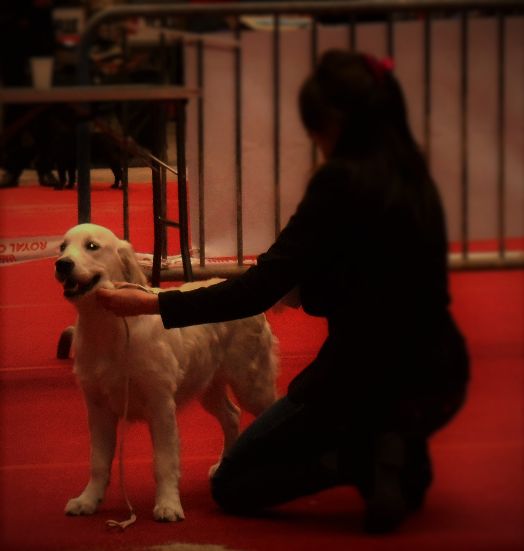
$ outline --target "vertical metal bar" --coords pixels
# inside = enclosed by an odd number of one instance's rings
[[[125,240],[130,240],[129,223],[129,199],[128,178],[129,156],[128,146],[129,114],[128,109],[129,107],[127,102],[123,102],[121,107],[122,123],[122,128],[124,139],[124,145],[122,157],[122,183],[122,205],[123,227],[123,235]],[[122,32],[122,46],[124,67],[128,67],[129,55],[129,46],[126,32]]]
[[[91,151],[89,123],[87,119],[80,121],[77,127],[76,137],[77,145],[78,181],[78,192],[77,196],[78,212],[78,223],[88,223],[91,219],[90,175],[91,161]],[[91,111],[88,104],[79,106],[86,109],[86,113]]]
[[[201,267],[205,266],[206,245],[205,234],[205,186],[204,149],[205,145],[204,138],[204,45],[201,38],[197,43],[197,84],[199,92],[197,103],[197,131],[198,153],[198,191],[199,201],[199,262]]]
[[[427,12],[424,19],[423,50],[424,63],[423,70],[423,119],[424,147],[428,166],[431,170],[431,102],[432,98],[431,93],[432,79],[431,81],[432,59],[432,21],[431,14]]]
[[[186,281],[193,281],[193,276],[189,246],[189,222],[187,210],[188,206],[187,201],[186,159],[185,141],[186,139],[186,110],[187,100],[183,99],[175,102],[177,115],[176,135],[178,186],[179,229],[180,235],[180,243],[184,274]]]
[[[316,66],[318,59],[318,27],[316,19],[313,19],[311,27],[310,44],[310,54],[311,68],[313,71]],[[318,161],[318,149],[315,143],[311,140],[311,167],[313,171],[317,165]]]
[[[280,24],[280,16],[275,14],[274,17],[273,42],[273,109],[274,131],[273,141],[274,159],[274,190],[275,196],[274,200],[275,218],[274,224],[275,232],[275,237],[280,233],[281,227],[281,212],[280,189],[280,127],[281,123],[280,116]]]
[[[164,163],[168,163],[167,154],[167,130],[168,126],[167,115],[167,106],[163,106],[162,120],[160,124],[159,129],[162,135],[161,149],[159,153],[159,157]],[[162,195],[161,212],[161,217],[166,220],[167,217],[167,203],[168,199],[167,194],[167,174],[164,166],[160,165],[158,168],[160,175],[160,187]],[[167,226],[163,225],[164,231],[162,253],[162,258],[167,258],[168,254],[168,237]]]
[[[154,235],[154,245],[152,275],[152,286],[158,286],[160,282],[160,277],[162,258],[167,257],[167,226],[165,222],[167,211],[167,197],[166,174],[165,168],[158,165],[152,169],[153,201]],[[152,149],[152,154],[164,162],[167,162],[167,118],[165,106],[155,102],[152,106],[152,122],[154,130]],[[160,55],[162,62],[162,67],[166,68],[166,49],[165,34],[160,35]],[[175,83],[179,84],[180,74],[175,73]],[[179,64],[179,59],[177,56],[177,71],[180,71]],[[175,101],[175,107],[178,113],[178,106]],[[179,213],[181,207],[179,198]],[[174,53],[178,55],[178,49]],[[178,176],[180,180],[180,171]]]
[[[161,118],[159,122],[159,130],[162,134],[159,137],[159,151],[158,156],[163,162],[168,163],[167,152],[167,129],[168,125],[167,116],[167,106],[160,106]],[[164,83],[169,83],[169,59],[167,39],[165,33],[160,33],[160,60]],[[162,199],[161,204],[161,214],[162,219],[167,219],[167,178],[165,166],[160,165],[158,168],[160,175],[160,187]],[[168,237],[167,226],[163,223],[162,254],[163,259],[168,257]],[[174,45],[175,53],[178,53],[177,44]]]
[[[159,175],[158,171],[152,169],[153,208],[154,232],[153,259],[151,279],[151,283],[153,287],[158,287],[160,284],[160,278],[162,255],[162,224],[159,209],[161,200],[160,195]]]
[[[460,131],[461,135],[461,236],[462,258],[467,259],[469,251],[469,185],[468,156],[468,25],[469,21],[467,12],[461,12],[461,26],[460,72],[461,78],[460,87],[461,127]]]
[[[154,243],[152,273],[151,282],[154,287],[158,287],[160,283],[160,277],[162,257],[162,252],[164,244],[165,228],[162,218],[162,205],[163,199],[162,195],[161,176],[157,165],[152,168],[153,211]],[[161,106],[156,102],[151,105],[152,114],[151,112],[152,125],[155,130],[152,145],[152,153],[156,156],[160,156],[161,147],[159,141],[162,127],[161,120]]]
[[[239,266],[243,266],[244,262],[243,239],[243,193],[242,166],[242,50],[240,44],[237,44],[234,51],[235,91],[234,103],[235,111],[234,115],[235,119],[235,157],[236,179],[236,198],[237,220],[237,260]],[[235,28],[235,37],[239,42],[240,38],[240,29],[239,20],[237,16]]]
[[[175,129],[176,151],[177,175],[178,203],[179,221],[179,240],[183,265],[184,277],[186,281],[193,281],[193,275],[189,245],[189,226],[187,184],[186,155],[186,117],[187,99],[175,100],[176,120]],[[185,69],[184,42],[181,40],[176,42],[174,51],[176,63],[175,80],[175,84],[182,85],[185,83]]]
[[[129,197],[128,178],[129,160],[128,137],[129,124],[128,103],[124,102],[122,105],[122,127],[124,138],[124,145],[122,157],[122,191],[123,195],[122,199],[123,203],[123,229],[124,239],[130,241],[129,220]]]
[[[497,125],[498,134],[497,138],[498,144],[498,173],[497,200],[498,252],[500,257],[504,259],[506,252],[506,242],[505,191],[506,184],[505,171],[505,65],[505,59],[506,55],[505,42],[505,19],[503,14],[499,12],[497,29],[498,49],[498,117]]]
[[[78,190],[77,195],[78,223],[84,223],[90,222],[91,218],[90,175],[91,151],[90,136],[90,132],[88,119],[91,113],[89,104],[80,104],[79,108],[81,112],[85,112],[86,116],[78,123],[76,133],[76,142],[78,173]],[[82,35],[78,50],[77,79],[77,85],[88,85],[90,82],[90,62],[89,53],[93,38],[93,33],[86,32]]]

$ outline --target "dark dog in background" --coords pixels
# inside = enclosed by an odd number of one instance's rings
[[[49,145],[50,161],[58,173],[58,183],[54,189],[73,189],[77,181],[77,172],[78,168],[77,157],[77,151],[76,130],[79,119],[79,114],[74,108],[67,106],[54,106],[49,118],[49,134],[52,138]],[[122,185],[124,155],[121,147],[114,137],[95,128],[90,135],[90,142],[92,166],[99,167],[109,167],[113,173],[114,181],[111,187],[117,189]]]
[[[94,164],[100,166],[108,166],[112,171],[114,178],[114,182],[111,186],[114,190],[122,187],[123,170],[122,153],[119,147],[111,137],[101,132],[92,132],[90,139],[91,154]],[[73,189],[77,181],[77,166],[76,143],[74,133],[68,141],[65,135],[59,137],[54,158],[54,162],[57,169],[59,182],[55,189]]]
[[[151,119],[151,105],[147,103],[134,102],[126,106],[125,118],[121,109],[114,105],[109,104],[96,108],[96,112],[92,113],[92,128],[90,141],[92,165],[96,167],[108,167],[113,171],[114,181],[111,187],[115,189],[121,188],[122,184],[124,159],[125,157],[123,132],[122,128],[126,128],[125,134],[129,137],[129,143],[133,145],[127,152],[129,163],[141,157],[140,150],[151,151],[156,143],[158,133]],[[54,108],[50,133],[53,137],[51,154],[53,165],[58,170],[59,182],[56,189],[74,188],[77,178],[76,139],[76,128],[79,120],[83,115],[71,106],[58,106]],[[132,166],[145,166],[140,164]]]

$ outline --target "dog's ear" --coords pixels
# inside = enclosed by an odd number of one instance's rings
[[[131,244],[124,240],[121,240],[118,251],[123,267],[123,271],[126,282],[135,283],[142,285],[147,285],[147,279],[138,262]]]

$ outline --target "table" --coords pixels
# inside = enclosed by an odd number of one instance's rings
[[[178,112],[176,130],[179,222],[165,220],[162,207],[162,182],[158,171],[152,171],[154,220],[155,235],[152,285],[158,286],[160,277],[160,265],[166,225],[176,225],[180,231],[180,243],[185,279],[192,280],[192,272],[189,248],[189,235],[187,205],[187,192],[185,146],[185,107],[188,100],[198,97],[200,90],[177,85],[121,84],[117,85],[96,85],[52,87],[48,89],[37,89],[29,87],[12,87],[0,88],[0,104],[48,104],[65,103],[82,105],[88,109],[91,103],[111,102],[146,101],[157,105],[166,102],[174,102]],[[78,223],[85,223],[91,220],[89,128],[87,119],[79,121],[77,131],[78,201]],[[158,113],[153,117],[159,138],[152,154],[163,160],[163,153],[166,136],[166,121]]]

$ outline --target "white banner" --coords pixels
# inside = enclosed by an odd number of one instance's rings
[[[273,69],[273,38],[271,32],[255,31],[242,33],[242,225],[244,254],[257,255],[265,251],[275,240],[275,194],[279,193],[280,225],[284,227],[300,200],[311,172],[311,143],[300,121],[297,99],[301,84],[311,70],[311,31],[307,28],[281,34],[280,114],[280,188],[275,187]],[[188,103],[187,155],[190,177],[191,239],[194,244],[199,242],[199,220],[205,230],[206,256],[216,257],[237,255],[237,205],[235,141],[235,57],[221,48],[204,48],[204,74],[205,150],[203,172],[205,176],[205,216],[200,220],[198,173],[198,103]],[[497,58],[498,22],[496,17],[471,17],[468,35],[468,162],[470,193],[469,225],[470,239],[495,239],[497,234],[497,171],[498,63]],[[461,24],[458,18],[435,19],[432,29],[430,147],[431,170],[440,189],[446,212],[450,239],[459,240],[462,221],[460,188],[461,184]],[[506,236],[524,236],[522,209],[524,202],[524,70],[524,16],[506,17],[505,110],[505,202]],[[402,83],[409,106],[410,122],[416,138],[423,146],[425,137],[424,72],[424,20],[395,21],[395,73]],[[356,25],[356,49],[380,57],[387,56],[386,24],[363,22]],[[318,24],[318,55],[329,48],[348,48],[348,26]],[[198,86],[196,48],[186,48],[186,86]],[[233,38],[233,33],[224,33],[226,38]]]
[[[24,237],[0,238],[0,266],[12,265],[13,264],[57,256],[58,252],[58,248],[63,238],[62,236],[28,236]]]

